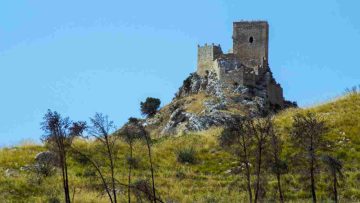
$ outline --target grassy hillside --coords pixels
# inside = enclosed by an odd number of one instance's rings
[[[237,159],[221,149],[217,142],[217,138],[223,129],[217,128],[202,132],[186,134],[181,136],[160,138],[155,141],[153,147],[156,176],[156,185],[163,199],[170,202],[239,202],[246,201],[245,183],[242,176],[229,173],[230,169],[238,165]],[[340,184],[340,202],[360,202],[360,94],[350,94],[333,101],[307,109],[289,109],[276,115],[276,124],[281,134],[285,144],[282,157],[291,163],[296,149],[290,143],[288,134],[292,123],[292,117],[295,113],[307,110],[315,112],[326,121],[330,129],[326,137],[334,142],[336,150],[331,152],[345,164],[344,177]],[[46,150],[44,146],[25,145],[16,147],[0,149],[0,173],[5,175],[0,175],[0,195],[3,202],[46,202],[53,198],[63,199],[61,181],[59,173],[50,177],[40,178],[32,172],[25,170],[21,167],[32,164],[37,153]],[[106,196],[101,194],[93,185],[96,181],[95,172],[90,165],[79,157],[71,156],[69,161],[70,165],[70,183],[75,202],[108,202]],[[310,195],[307,183],[300,172],[290,166],[289,171],[283,178],[283,186],[286,200],[293,202],[302,202],[310,200]],[[146,179],[150,177],[147,169],[148,165],[145,145],[139,141],[135,146],[134,154],[139,160],[139,166],[134,172],[134,179]],[[121,182],[126,182],[127,168],[124,161],[128,147],[125,143],[119,141],[120,151],[117,163],[117,177]],[[318,181],[318,198],[322,200],[330,200],[330,183],[327,174],[322,172]],[[182,164],[177,161],[176,152],[185,148],[194,148],[196,152],[196,164]],[[275,178],[267,171],[266,175],[267,183],[265,187],[267,191],[266,196],[269,201],[277,199]],[[97,154],[97,143],[78,139],[75,143],[76,148]],[[187,107],[194,112],[200,111],[198,105],[193,104]],[[120,194],[120,198],[125,202],[126,191]]]

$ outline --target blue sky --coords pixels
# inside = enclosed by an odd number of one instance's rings
[[[240,20],[268,20],[270,25],[269,59],[272,70],[277,81],[281,83],[287,99],[297,101],[302,107],[326,101],[339,95],[348,87],[359,84],[360,70],[358,63],[360,43],[360,2],[356,0],[342,1],[331,0],[317,1],[284,1],[196,0],[171,1],[167,0],[121,1],[117,0],[109,1],[68,0],[56,1],[30,1],[0,0],[0,146],[12,145],[27,139],[38,141],[42,133],[39,124],[46,110],[50,108],[70,117],[74,120],[86,120],[96,112],[104,112],[120,126],[129,116],[140,116],[138,104],[148,96],[159,97],[164,105],[171,100],[183,80],[196,69],[197,44],[210,43],[220,43],[224,51],[231,48],[232,21]]]

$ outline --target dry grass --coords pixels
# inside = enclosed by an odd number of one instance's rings
[[[243,177],[238,175],[233,175],[225,172],[237,165],[237,159],[219,147],[217,140],[222,130],[221,128],[213,128],[206,131],[194,133],[182,134],[178,136],[157,139],[153,145],[153,151],[155,166],[156,185],[164,201],[179,202],[247,202],[247,197]],[[331,130],[327,134],[328,139],[335,141],[337,149],[334,153],[345,163],[345,181],[340,183],[340,197],[343,202],[360,202],[360,94],[353,94],[322,105],[306,109],[289,109],[280,113],[276,117],[276,123],[285,143],[283,156],[290,159],[294,149],[288,141],[288,135],[292,122],[292,116],[296,113],[309,110],[317,113],[322,119],[326,120]],[[61,183],[59,175],[43,179],[41,183],[32,182],[34,177],[32,173],[19,170],[21,166],[31,164],[36,153],[44,151],[44,147],[31,144],[27,144],[19,147],[0,149],[0,173],[10,168],[18,171],[19,175],[10,177],[0,176],[0,194],[7,202],[46,202],[52,195],[62,199]],[[70,169],[71,187],[76,188],[75,202],[108,202],[106,197],[89,185],[98,182],[84,175],[91,167],[80,163],[74,158],[69,159]],[[285,194],[286,199],[290,202],[308,202],[310,193],[306,190],[303,177],[292,172],[283,177]],[[149,178],[148,162],[146,147],[143,142],[137,142],[134,151],[134,156],[140,160],[138,169],[134,170],[133,180]],[[116,177],[122,182],[126,182],[127,168],[123,161],[127,155],[128,146],[124,143],[119,142],[120,151],[118,156]],[[192,146],[196,151],[197,164],[183,164],[178,162],[176,158],[176,150]],[[327,179],[327,175],[323,172],[318,181],[318,199],[328,201],[330,196]],[[276,183],[273,176],[268,172],[267,176],[268,184],[266,185],[268,201],[273,201],[277,198],[276,193]],[[93,141],[77,140],[74,146],[101,157]],[[187,111],[198,112],[205,97],[200,95],[187,104]],[[125,202],[126,192],[120,194],[120,198]],[[165,115],[169,107],[164,107],[162,110]]]

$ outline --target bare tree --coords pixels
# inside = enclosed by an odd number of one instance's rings
[[[114,200],[112,195],[111,186],[109,186],[109,184],[106,180],[106,176],[102,170],[101,169],[100,165],[89,155],[79,150],[75,147],[72,147],[71,149],[73,152],[78,154],[87,159],[90,163],[95,169],[99,175],[101,182],[102,185],[105,191],[108,196],[111,203],[114,203]]]
[[[136,118],[129,118],[129,120],[124,126],[118,133],[118,134],[129,146],[130,155],[128,158],[129,171],[128,174],[128,202],[130,203],[131,201],[131,174],[134,163],[135,162],[133,156],[133,145],[136,140],[141,138],[144,132],[143,131],[141,127],[139,127],[138,122]]]
[[[140,138],[141,139],[145,141],[148,153],[149,161],[150,165],[150,169],[152,182],[152,189],[153,201],[156,203],[156,201],[161,201],[159,197],[156,196],[155,179],[154,174],[154,170],[152,156],[151,150],[152,140],[149,133],[147,132],[139,120],[135,118],[132,118],[131,122],[134,127],[136,128],[137,134]]]
[[[281,185],[281,175],[287,171],[287,165],[285,161],[281,160],[280,156],[282,149],[282,144],[281,140],[274,127],[273,122],[272,120],[269,120],[271,126],[270,133],[270,154],[272,161],[272,171],[276,176],[280,202],[283,203],[284,201],[284,197]]]
[[[59,164],[61,169],[62,175],[63,186],[65,198],[66,203],[71,203],[70,197],[69,182],[68,177],[67,154],[68,151],[71,146],[73,139],[77,136],[81,135],[86,127],[86,122],[73,122],[67,117],[63,118],[60,114],[55,111],[48,110],[48,112],[44,115],[43,120],[40,127],[44,130],[45,134],[43,137],[44,142],[46,142],[51,150],[56,153],[59,159]]]
[[[256,169],[255,173],[256,177],[255,188],[255,197],[254,202],[258,202],[260,190],[262,189],[260,184],[262,176],[263,161],[265,153],[265,148],[268,143],[271,132],[272,126],[271,120],[268,116],[268,118],[262,119],[256,119],[248,120],[246,126],[249,134],[253,136],[255,140],[256,156]]]
[[[116,143],[116,136],[111,136],[111,132],[115,130],[114,123],[107,118],[109,117],[97,112],[92,119],[90,117],[91,125],[88,130],[89,135],[95,137],[105,148],[105,154],[109,162],[110,178],[112,195],[109,196],[112,203],[117,203],[116,181],[115,176],[115,163],[117,150],[115,145]],[[100,175],[101,171],[96,162],[92,162],[93,166],[97,169]],[[108,185],[105,180],[102,180],[104,186],[107,191],[108,189]],[[105,177],[101,174],[102,179]]]
[[[312,199],[314,203],[317,201],[316,194],[316,186],[315,179],[316,171],[318,164],[318,158],[319,154],[322,149],[326,149],[327,142],[324,138],[324,135],[327,130],[327,128],[324,121],[318,119],[314,113],[308,112],[305,114],[296,114],[293,118],[294,122],[292,127],[291,136],[293,143],[298,147],[300,147],[302,153],[304,154],[308,164],[308,169],[310,176],[311,191]]]
[[[335,203],[339,202],[338,201],[338,193],[337,189],[338,183],[338,176],[343,177],[342,170],[343,166],[341,162],[332,156],[326,155],[322,157],[323,162],[327,165],[328,170],[330,173],[333,180],[333,198]]]
[[[252,201],[251,175],[250,160],[250,151],[253,144],[253,139],[251,135],[247,131],[247,127],[248,121],[245,120],[239,117],[235,117],[233,122],[229,123],[220,136],[219,139],[220,146],[226,149],[230,149],[239,159],[240,163],[245,166],[245,172],[247,187],[249,198],[249,202],[251,203]]]

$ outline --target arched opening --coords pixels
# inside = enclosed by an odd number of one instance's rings
[[[254,40],[252,36],[249,38],[249,43],[253,43]]]

